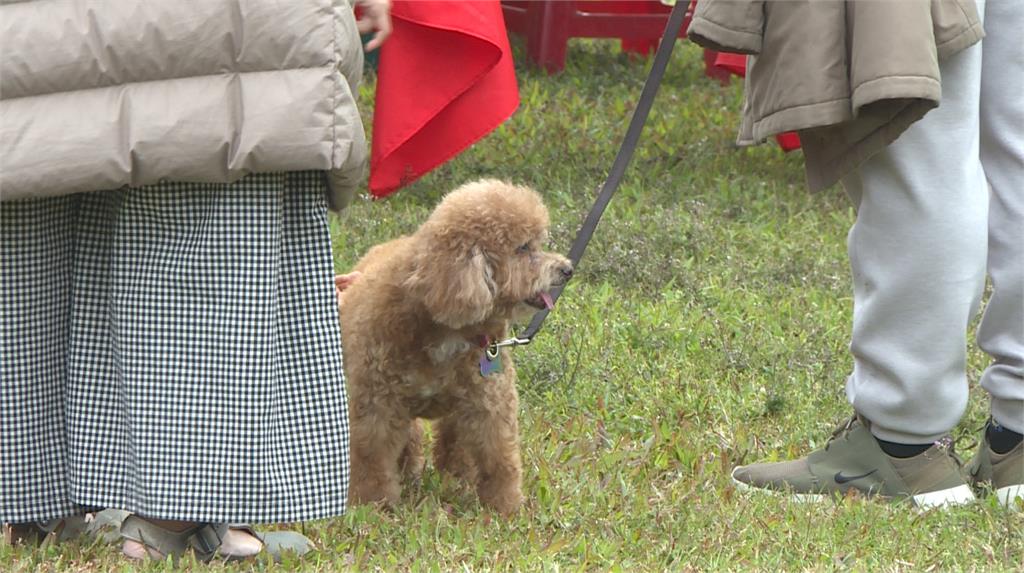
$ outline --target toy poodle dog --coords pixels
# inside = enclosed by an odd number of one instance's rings
[[[552,306],[551,288],[565,283],[572,273],[571,263],[565,257],[543,251],[549,222],[547,210],[536,191],[495,180],[482,180],[464,185],[446,196],[416,233],[373,247],[355,267],[362,275],[341,293],[340,306],[350,413],[351,461],[350,499],[356,503],[384,501],[393,505],[400,497],[402,476],[417,478],[424,466],[422,419],[434,420],[434,466],[473,484],[482,503],[505,515],[516,511],[522,501],[516,377],[510,353],[503,347],[493,361],[485,354],[489,344],[507,337],[510,321]]]

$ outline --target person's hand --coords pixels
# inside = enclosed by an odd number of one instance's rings
[[[355,0],[361,11],[361,16],[357,21],[358,31],[363,34],[375,31],[373,38],[366,44],[365,51],[369,52],[379,47],[391,33],[392,27],[390,14],[391,0]]]
[[[338,302],[340,305],[342,291],[352,284],[361,276],[361,272],[351,272],[351,273],[340,275],[336,275],[334,278]]]

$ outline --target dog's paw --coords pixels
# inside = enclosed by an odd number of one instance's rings
[[[378,503],[376,504],[394,505],[399,502],[401,495],[401,486],[397,483],[392,481],[384,482],[375,480],[374,483],[352,483],[349,492],[349,502],[356,505]]]
[[[508,485],[493,487],[488,487],[488,484],[481,484],[478,491],[481,502],[488,507],[507,517],[513,515],[518,512],[523,502],[523,496],[518,486],[513,487]]]

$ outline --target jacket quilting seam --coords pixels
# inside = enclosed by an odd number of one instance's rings
[[[284,73],[295,71],[317,70],[324,68],[324,64],[260,70],[234,71],[171,77],[116,83],[107,85],[27,94],[14,97],[4,97],[0,94],[0,101],[11,101],[30,98],[51,96],[61,94],[82,93],[97,90],[111,89],[134,85],[142,85],[163,82],[169,82],[205,78],[238,76],[251,74]],[[326,67],[332,66],[332,62],[328,61]]]

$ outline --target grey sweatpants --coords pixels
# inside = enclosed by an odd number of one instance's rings
[[[991,395],[991,415],[1000,424],[1018,432],[1024,431],[1024,39],[1024,3],[1020,0],[978,0],[987,36],[980,44],[941,62],[942,104],[843,182],[857,209],[857,219],[847,238],[854,283],[854,315],[851,347],[855,365],[846,387],[848,399],[856,410],[870,420],[876,437],[903,443],[928,443],[949,432],[959,421],[967,405],[966,331],[979,306],[987,272],[994,289],[977,334],[978,344],[992,359],[980,382]]]

